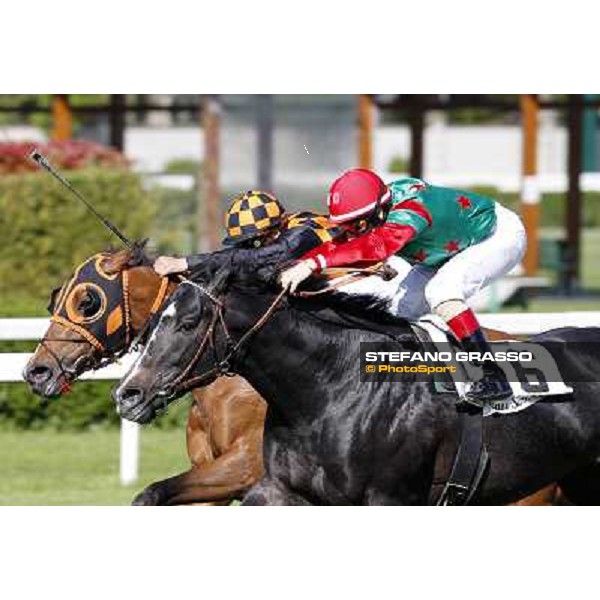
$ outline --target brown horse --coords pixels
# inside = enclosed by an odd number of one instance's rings
[[[143,254],[127,250],[114,253],[106,253],[94,256],[76,270],[74,277],[62,287],[53,307],[53,321],[25,370],[25,378],[36,393],[46,396],[59,395],[82,372],[116,356],[129,347],[133,338],[145,329],[151,318],[178,284],[162,279],[156,274]],[[254,389],[240,376],[219,378],[212,385],[194,391],[187,426],[187,451],[192,465],[189,470],[176,476],[153,483],[136,496],[134,505],[159,505],[217,503],[227,503],[242,496],[263,475],[262,438],[266,404]],[[554,485],[520,502],[529,505],[547,505],[553,502],[556,490]],[[103,314],[88,316],[94,309],[94,285],[105,292],[96,305],[106,310]],[[122,329],[128,329],[116,344],[109,345],[109,339],[120,331],[117,326],[120,306],[124,307],[120,319]],[[116,299],[112,313],[106,294],[112,284]],[[93,283],[87,277],[84,265],[92,266]],[[493,332],[493,337],[500,339],[504,334]]]
[[[53,318],[48,330],[26,368],[25,377],[34,392],[44,396],[58,396],[81,373],[126,350],[133,338],[139,334],[177,284],[160,278],[142,254],[128,251],[98,254],[76,270],[74,277],[61,288],[53,307]],[[161,505],[192,503],[227,503],[242,496],[263,474],[262,451],[262,436],[266,404],[244,379],[237,377],[221,378],[206,388],[193,391],[193,403],[190,409],[187,427],[187,450],[192,466],[188,471],[150,485],[135,498],[134,504]],[[101,291],[100,306],[110,306],[110,298],[106,298],[112,285],[117,298],[112,312],[100,315],[93,321],[85,317],[93,308],[94,301],[91,295]],[[123,330],[128,320],[130,331],[109,349],[109,337],[118,334],[115,323],[120,320]],[[119,316],[118,309],[122,304],[123,308]]]

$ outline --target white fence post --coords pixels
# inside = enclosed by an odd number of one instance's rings
[[[138,476],[139,456],[139,424],[123,419],[121,420],[120,455],[120,481],[123,486],[129,485],[137,481]]]

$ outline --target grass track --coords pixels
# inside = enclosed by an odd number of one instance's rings
[[[120,486],[118,479],[119,457],[119,430],[101,430],[82,433],[60,433],[52,431],[0,431],[0,505],[128,505],[135,493],[152,481],[164,478],[187,469],[189,465],[185,449],[185,430],[161,430],[148,427],[141,431],[141,454],[140,479],[135,485],[125,488]]]

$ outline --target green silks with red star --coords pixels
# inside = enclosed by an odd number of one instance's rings
[[[404,178],[388,185],[392,195],[391,208],[386,217],[386,223],[409,226],[415,230],[415,236],[397,253],[409,262],[434,267],[438,267],[462,250],[484,240],[493,232],[496,223],[495,200],[469,192],[443,187],[435,186],[415,178]]]

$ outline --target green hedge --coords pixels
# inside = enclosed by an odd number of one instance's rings
[[[0,313],[2,309],[4,295],[16,294],[38,300],[44,306],[50,290],[60,284],[77,265],[90,255],[118,242],[87,210],[79,201],[46,173],[7,175],[0,177],[0,280]],[[138,175],[123,169],[104,169],[94,168],[71,172],[67,175],[75,187],[102,213],[108,217],[131,238],[147,236],[157,207],[151,197],[146,198]]]
[[[36,429],[49,428],[57,430],[83,430],[96,427],[109,428],[117,426],[119,421],[110,392],[116,382],[95,381],[93,382],[75,382],[72,393],[56,399],[45,400],[33,394],[28,387],[20,383],[0,384],[0,428],[17,429]],[[183,433],[189,407],[189,397],[178,401],[154,422],[156,427],[163,428],[181,427]]]

